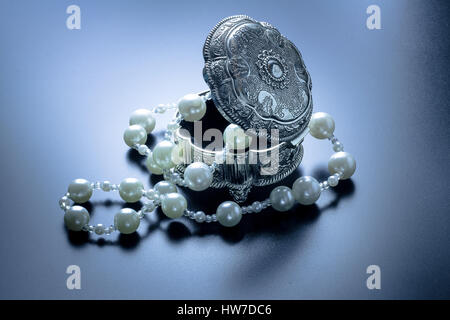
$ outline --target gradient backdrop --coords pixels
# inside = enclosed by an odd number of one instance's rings
[[[449,4],[443,1],[260,1],[16,1],[0,0],[0,133],[1,141],[0,298],[58,298],[229,299],[238,298],[309,299],[450,298],[449,103]],[[244,218],[239,228],[227,230],[211,225],[197,225],[186,220],[168,221],[158,210],[142,223],[138,234],[126,237],[115,234],[106,240],[66,232],[58,201],[72,179],[82,177],[91,180],[108,179],[117,183],[127,176],[140,178],[147,188],[160,179],[149,176],[142,164],[142,158],[124,144],[121,138],[131,112],[138,107],[152,107],[159,103],[173,102],[186,93],[204,91],[202,47],[209,30],[223,17],[243,13],[274,25],[300,48],[312,78],[315,109],[332,114],[336,121],[336,134],[357,160],[358,167],[353,179],[326,193],[315,206],[306,209],[298,207],[285,214],[268,211]],[[309,136],[304,143],[305,155],[301,168],[286,184],[302,173],[324,178],[331,149],[328,141],[315,141]],[[98,191],[89,205],[93,223],[111,223],[115,212],[123,206],[117,194],[106,195]],[[201,195],[188,193],[190,207],[210,211],[229,196],[217,191]],[[382,31],[366,29],[366,9],[372,3],[381,7]],[[81,267],[82,290],[66,289],[66,267],[72,263]],[[366,267],[372,264],[381,266],[381,290],[368,290],[366,286]],[[67,30],[66,9],[71,3],[81,6],[81,30]],[[259,199],[268,189],[253,191],[250,199]],[[162,129],[165,119],[159,117],[157,129]]]

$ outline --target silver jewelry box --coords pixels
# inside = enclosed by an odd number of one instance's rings
[[[263,186],[278,182],[293,172],[301,162],[303,154],[302,142],[306,134],[313,107],[311,91],[311,79],[298,49],[274,27],[265,22],[259,22],[247,16],[240,15],[226,18],[219,22],[210,32],[204,45],[203,54],[205,61],[203,76],[210,90],[201,94],[206,97],[208,106],[214,106],[226,121],[240,126],[244,131],[251,130],[255,137],[273,141],[271,146],[261,149],[252,147],[243,151],[226,150],[226,163],[215,166],[213,188],[228,188],[234,200],[238,202],[244,202],[252,186]],[[212,151],[195,144],[190,137],[177,132],[176,138],[184,147],[189,162],[211,160],[224,157],[224,150]],[[182,173],[185,167],[180,165],[175,169]],[[271,163],[266,163],[269,157]]]

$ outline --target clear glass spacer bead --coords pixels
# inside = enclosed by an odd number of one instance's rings
[[[154,203],[153,202],[149,202],[144,204],[142,209],[145,213],[154,211],[156,207]]]
[[[159,194],[156,190],[152,189],[148,189],[150,190],[145,191],[145,197],[151,200],[155,200],[159,199],[160,195]]]
[[[166,109],[167,109],[165,105],[164,104],[160,104],[155,108],[154,112],[156,113],[160,113],[159,114],[165,113]]]
[[[111,190],[111,182],[106,180],[102,182],[101,185],[101,189],[106,192],[112,191]]]
[[[261,202],[257,201],[253,202],[252,206],[252,210],[256,213],[257,213],[261,212],[263,208]]]
[[[194,216],[196,222],[201,223],[205,221],[206,220],[206,216],[204,212],[202,211],[197,211]]]
[[[142,144],[138,146],[137,150],[140,155],[147,156],[150,154],[150,150],[149,147],[144,144]]]
[[[333,144],[333,149],[335,152],[339,152],[344,150],[344,146],[343,145],[340,141],[336,140]]]
[[[70,199],[66,196],[64,196],[59,200],[59,204],[61,209],[65,210],[69,208],[71,203]]]
[[[340,179],[335,176],[336,175],[332,175],[328,177],[327,181],[329,186],[334,187],[338,185],[339,180]]]
[[[104,234],[105,230],[104,226],[102,224],[98,224],[94,229],[94,231],[97,235],[101,235]]]
[[[320,183],[320,186],[322,190],[326,190],[330,188],[329,187],[328,181],[324,181]]]
[[[178,123],[175,121],[173,120],[168,123],[167,128],[170,131],[175,131],[180,127]]]

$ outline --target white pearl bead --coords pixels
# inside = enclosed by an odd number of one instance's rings
[[[310,134],[314,137],[318,139],[325,139],[330,137],[334,134],[335,124],[333,118],[329,114],[322,112],[317,112],[312,115],[309,124]]]
[[[221,203],[217,209],[216,213],[217,221],[222,225],[226,227],[232,227],[238,224],[240,221],[242,217],[242,208],[236,203],[232,201],[228,201]]]
[[[67,210],[64,216],[64,220],[65,224],[69,230],[76,231],[81,231],[84,225],[86,225],[89,221],[89,213],[84,207],[75,205],[76,206],[73,206]]]
[[[281,186],[274,188],[270,194],[270,200],[274,209],[282,212],[290,210],[294,205],[295,203],[295,199],[291,189],[285,186]]]
[[[295,198],[300,204],[305,205],[310,205],[316,202],[320,196],[321,192],[320,184],[315,178],[308,176],[302,176],[294,182],[292,190]]]
[[[129,124],[132,125],[139,125],[143,127],[146,131],[148,135],[150,133],[154,130],[156,122],[150,110],[146,109],[136,109],[131,115],[129,120]]]
[[[165,140],[160,142],[155,146],[155,147],[152,154],[153,159],[157,166],[163,169],[169,169],[173,167],[175,165],[172,160],[172,154],[174,150],[175,145],[170,141]]]
[[[224,131],[224,135],[223,137],[224,141],[228,148],[230,148],[236,150],[240,150],[248,148],[251,142],[252,139],[253,138],[245,134],[244,130],[242,128],[235,124],[229,124]]]
[[[141,199],[144,190],[143,185],[138,179],[132,178],[126,178],[120,183],[119,188],[119,193],[122,199],[127,202],[131,203],[139,201]]]
[[[354,158],[350,153],[344,152],[338,152],[333,154],[329,160],[328,165],[328,169],[330,174],[341,173],[342,175],[341,180],[349,179],[353,175],[356,169],[356,162]]]
[[[93,188],[90,182],[84,179],[76,179],[70,183],[68,189],[69,196],[74,202],[79,203],[83,203],[88,201],[92,195],[93,191]]]
[[[173,219],[178,218],[182,216],[187,207],[187,202],[186,200],[181,194],[177,193],[168,193],[170,194],[166,194],[162,197],[161,208],[164,214],[168,217]]]
[[[123,138],[126,144],[130,147],[132,147],[137,144],[145,144],[145,143],[147,139],[147,133],[145,129],[142,126],[138,125],[131,125],[126,129],[124,133]]]
[[[185,120],[190,122],[197,121],[203,118],[206,112],[206,104],[202,97],[196,94],[188,94],[180,99],[178,103],[178,110]]]
[[[172,183],[165,181],[159,181],[154,187],[155,190],[161,195],[171,193],[177,193],[177,187]]]
[[[153,159],[153,154],[151,153],[147,156],[145,164],[150,173],[157,175],[161,175],[163,172],[163,171],[156,163]]]
[[[202,191],[207,189],[211,184],[213,180],[213,175],[209,167],[205,163],[199,162],[194,162],[187,167],[184,173],[184,178],[187,183],[188,187],[192,190],[197,191]]]
[[[115,215],[114,220],[114,224],[120,233],[125,234],[130,234],[136,231],[140,224],[140,220],[138,215],[136,211],[130,208],[123,208]]]

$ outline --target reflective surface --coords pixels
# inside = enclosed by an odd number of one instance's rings
[[[1,298],[289,298],[450,298],[449,134],[449,48],[447,16],[448,4],[431,1],[377,1],[382,11],[382,30],[369,31],[366,27],[366,8],[375,1],[275,1],[178,2],[168,1],[77,1],[82,11],[81,30],[67,30],[65,9],[72,1],[50,1],[2,1],[0,5],[0,87],[2,198],[0,205]],[[100,238],[66,231],[57,201],[73,179],[108,180],[118,183],[125,177],[138,177],[147,187],[159,181],[161,176],[149,177],[142,157],[128,149],[121,138],[131,112],[137,108],[177,101],[184,93],[204,91],[202,47],[207,33],[222,17],[243,13],[277,26],[301,51],[312,78],[315,111],[329,112],[336,121],[336,135],[356,158],[358,168],[353,178],[324,193],[316,206],[305,208],[297,207],[286,213],[268,211],[243,217],[239,228],[227,229],[214,225],[200,225],[184,220],[170,221],[159,211],[142,221],[138,234]],[[304,143],[305,153],[301,168],[284,183],[289,187],[301,173],[324,179],[327,174],[327,161],[332,153],[331,144],[308,137]],[[95,193],[86,207],[91,212],[91,223],[109,224],[124,205],[118,194]],[[212,214],[226,193],[214,191],[198,192],[184,190],[190,207]],[[65,269],[73,263],[81,267],[81,290],[67,290]],[[381,290],[368,290],[366,268],[373,263],[381,267]],[[269,195],[270,189],[255,187],[249,197],[250,202]],[[155,146],[165,120],[158,117],[154,137],[148,139],[149,145]],[[126,205],[138,210],[140,204]]]

